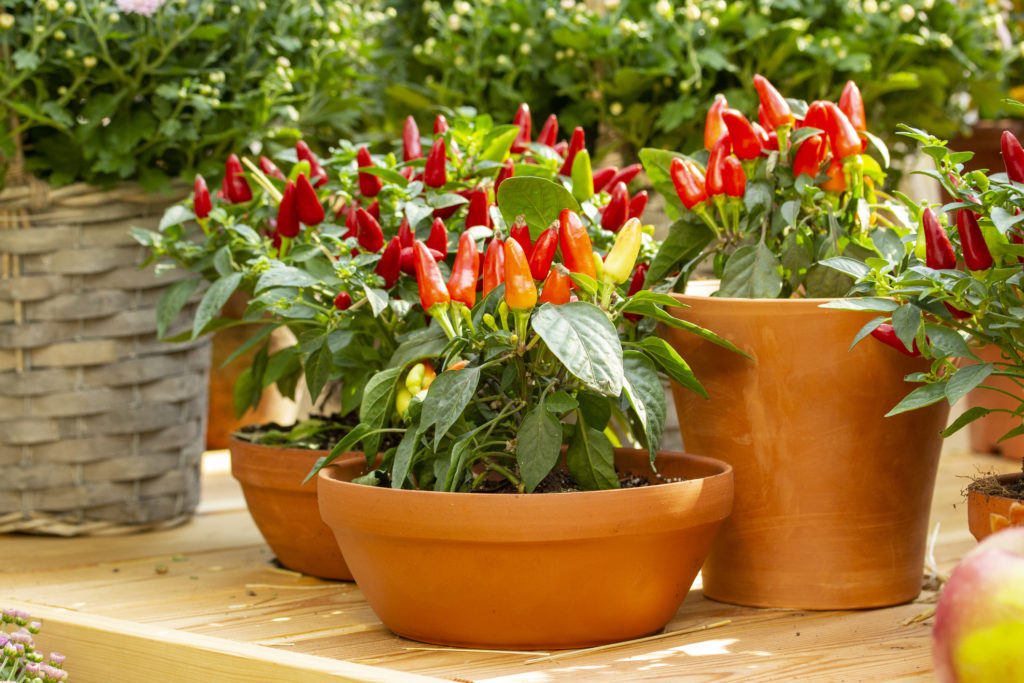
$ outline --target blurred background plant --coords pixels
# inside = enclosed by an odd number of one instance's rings
[[[229,4],[204,0],[16,0],[5,2],[0,17],[0,186],[21,141],[27,171],[55,186],[81,180],[102,186],[117,180],[138,180],[148,191],[165,187],[172,178],[213,171],[230,151],[274,140],[289,147],[302,135],[313,144],[334,142],[340,133],[360,130],[371,117],[378,98],[369,97],[377,48],[374,27],[389,18],[377,0],[302,2],[295,0],[237,0]]]
[[[519,102],[527,101],[538,116],[556,111],[564,125],[611,133],[609,143],[630,155],[646,145],[685,150],[699,146],[704,115],[717,92],[743,111],[755,103],[747,85],[755,72],[765,75],[782,91],[800,100],[836,99],[848,78],[858,82],[871,109],[869,124],[892,144],[899,121],[926,128],[942,137],[965,130],[975,112],[985,119],[1002,116],[1001,99],[1006,96],[1008,68],[1024,66],[1019,47],[1024,25],[1006,21],[999,5],[985,0],[913,0],[901,3],[884,0],[735,0],[690,0],[686,2],[627,0],[541,2],[537,0],[457,0],[453,2],[393,0],[401,20],[387,24],[385,42],[390,59],[389,101],[400,110],[469,103],[500,117],[511,116]]]

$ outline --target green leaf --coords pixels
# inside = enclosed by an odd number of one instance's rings
[[[839,256],[826,259],[819,261],[821,265],[837,270],[850,276],[857,280],[859,280],[871,272],[871,268],[862,262],[852,258]]]
[[[178,315],[201,282],[201,278],[195,278],[176,282],[163,291],[158,302],[156,311],[157,321],[157,338],[162,338],[170,324]]]
[[[406,431],[396,450],[391,476],[391,486],[395,489],[402,489],[413,464],[413,457],[415,453],[415,448],[419,435],[419,430],[411,426]]]
[[[558,183],[538,177],[512,177],[502,183],[497,194],[497,202],[502,215],[508,225],[512,225],[518,216],[523,216],[534,238],[548,228],[553,222],[557,221],[562,210],[567,208],[577,212],[581,210],[578,203],[571,193]]]
[[[181,204],[175,204],[166,210],[161,218],[158,229],[161,233],[169,227],[179,225],[188,221],[195,219],[195,215],[193,211],[187,207]]]
[[[639,344],[644,350],[670,378],[689,390],[693,391],[704,398],[709,399],[707,392],[698,380],[687,363],[666,340],[655,336],[650,336],[641,340]]]
[[[912,349],[916,335],[921,324],[921,309],[911,304],[904,304],[894,311],[892,315],[892,323],[897,336],[907,349]]]
[[[337,443],[334,446],[327,455],[318,459],[313,468],[303,481],[305,484],[322,469],[330,464],[338,457],[346,452],[350,451],[355,444],[364,439],[375,430],[364,424],[358,424],[342,439]],[[367,462],[372,462],[372,456]]]
[[[623,390],[644,429],[644,435],[652,465],[656,457],[660,445],[666,417],[666,403],[665,392],[653,363],[645,354],[635,351],[625,351],[624,356],[624,370],[625,378]]]
[[[274,266],[263,274],[259,279],[254,291],[257,293],[273,287],[306,287],[318,285],[318,280],[303,270],[293,267],[278,264]]]
[[[571,410],[575,410],[579,406],[578,402],[565,391],[556,391],[546,397],[543,403],[546,410],[556,414],[563,414]]]
[[[957,370],[953,375],[948,378],[945,391],[948,402],[952,405],[962,398],[989,377],[995,369],[994,365],[990,363],[967,365]]]
[[[232,256],[230,247],[226,245],[218,249],[214,255],[213,264],[219,276],[224,277],[235,271],[232,262]]]
[[[608,425],[611,415],[610,397],[602,396],[591,392],[581,391],[577,395],[577,399],[579,407],[579,413],[587,424],[591,426],[602,430]]]
[[[781,263],[772,251],[763,243],[755,245],[747,245],[739,248],[728,258],[722,278],[721,286],[716,296],[731,298],[776,298],[781,291],[783,286]]]
[[[923,385],[913,390],[884,416],[888,417],[930,405],[937,402],[945,397],[945,382],[935,382],[937,383]]]
[[[419,431],[424,434],[430,427],[435,427],[433,447],[435,451],[449,430],[459,419],[475,395],[480,375],[480,367],[469,367],[457,372],[444,372],[437,376],[429,388],[423,407]]]
[[[359,172],[378,177],[390,184],[404,188],[408,186],[409,180],[394,170],[377,166],[359,167]]]
[[[723,338],[713,332],[691,322],[676,317],[664,310],[656,306],[650,301],[631,301],[624,306],[622,311],[634,313],[653,318],[667,325],[681,329],[685,329],[704,339],[729,350],[740,354],[753,360],[751,356]]]
[[[811,298],[831,298],[844,296],[850,291],[854,284],[853,278],[839,271],[815,263],[808,269],[804,284],[806,289],[807,296]]]
[[[890,299],[875,297],[864,297],[860,298],[839,299],[821,304],[818,308],[825,308],[856,311],[889,312],[896,310],[899,306],[896,302]]]
[[[363,399],[360,409],[360,423],[365,425],[374,430],[379,429],[384,425],[394,409],[394,396],[396,384],[401,372],[401,368],[389,368],[373,375],[367,383],[363,393]],[[373,435],[363,439],[363,445],[369,462],[376,456],[380,445],[380,435]]]
[[[418,335],[402,343],[392,356],[388,363],[388,368],[404,368],[415,362],[440,355],[448,344],[448,340],[443,331],[437,325],[429,328],[438,334],[427,337]]]
[[[533,328],[570,374],[580,380],[586,387],[606,396],[617,396],[622,392],[623,374],[622,349],[618,334],[605,313],[599,307],[587,302],[571,302],[557,306],[546,303],[534,312],[531,323]]]
[[[233,273],[233,274],[218,280],[212,284],[203,297],[197,309],[193,323],[192,334],[193,339],[197,337],[211,320],[215,317],[242,281],[242,273]]]
[[[581,421],[578,425],[567,449],[566,458],[568,469],[582,489],[587,490],[613,489],[619,487],[618,478],[615,471],[613,446],[604,433],[589,426]]]
[[[557,463],[561,452],[562,436],[561,422],[547,409],[542,401],[540,405],[533,408],[524,417],[516,437],[516,457],[526,492],[532,492],[536,487],[550,472]]]
[[[319,349],[310,355],[305,364],[305,374],[307,386],[311,400],[315,405],[325,385],[330,377],[333,367],[333,355],[328,345],[324,343]]]
[[[40,59],[38,54],[20,48],[11,55],[13,61],[17,70],[34,71],[39,67]]]
[[[680,222],[672,226],[651,263],[645,278],[644,288],[649,289],[670,274],[680,269],[698,256],[714,237],[712,230],[702,222]]]
[[[389,297],[386,291],[381,289],[372,288],[364,283],[363,288],[374,316],[377,317],[388,308]]]
[[[975,420],[988,414],[990,410],[980,406],[975,406],[970,408],[963,413],[952,423],[940,433],[943,438],[947,438]]]
[[[925,334],[930,346],[949,356],[967,358],[976,358],[974,353],[959,332],[943,325],[931,323],[925,323]]]
[[[493,128],[485,134],[481,144],[481,151],[477,159],[483,161],[502,162],[508,157],[511,147],[519,133],[519,127],[514,125],[504,125]]]

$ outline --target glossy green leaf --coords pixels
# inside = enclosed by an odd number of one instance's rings
[[[698,380],[687,363],[667,341],[657,336],[650,336],[640,340],[639,345],[670,378],[684,387],[707,399],[709,398],[705,389]]]
[[[407,478],[413,463],[413,457],[415,453],[415,448],[419,435],[419,430],[411,426],[406,431],[397,448],[391,474],[391,488],[402,489]]]
[[[709,244],[714,237],[712,230],[702,222],[674,223],[652,261],[645,278],[645,287],[649,288],[677,270],[681,269],[702,253],[703,249]]]
[[[990,410],[980,406],[973,406],[965,411],[945,429],[940,433],[943,438],[947,438],[957,432],[965,426],[979,418],[989,414]]]
[[[306,382],[312,402],[316,404],[323,389],[330,377],[333,367],[333,355],[325,342],[320,348],[309,356],[305,365],[305,372]]]
[[[947,379],[945,392],[948,402],[952,405],[965,396],[989,377],[995,369],[994,365],[989,363],[967,365],[960,368]]]
[[[614,465],[614,453],[612,444],[604,433],[584,424],[578,424],[572,439],[568,445],[566,456],[567,467],[582,489],[587,490],[594,490],[618,488],[619,484]]]
[[[945,398],[945,382],[938,382],[933,384],[926,384],[916,388],[911,392],[886,414],[887,417],[930,405]]]
[[[598,306],[585,302],[572,302],[557,306],[544,304],[534,312],[531,325],[552,352],[572,375],[593,391],[609,396],[617,396],[621,393],[623,378],[622,349],[618,334],[606,315]]]
[[[179,314],[201,282],[200,278],[181,280],[173,284],[163,291],[158,302],[156,311],[157,323],[157,337],[162,338],[170,325]]]
[[[360,409],[360,423],[364,424],[373,429],[379,429],[385,424],[394,409],[394,398],[396,385],[401,372],[401,368],[390,368],[379,372],[371,377],[364,388],[363,399]],[[380,435],[370,435],[362,441],[368,459],[375,457],[379,449],[380,443]]]
[[[457,372],[444,372],[437,376],[430,386],[423,408],[419,431],[425,434],[431,427],[435,428],[433,447],[435,451],[453,424],[457,422],[474,396],[480,377],[480,367],[469,367]]]
[[[204,295],[196,311],[192,331],[192,338],[196,337],[202,332],[209,322],[214,319],[241,282],[243,273],[234,273],[214,282]]]
[[[624,368],[625,378],[623,391],[644,429],[644,437],[652,464],[655,459],[660,445],[666,417],[666,403],[665,392],[653,363],[645,354],[635,351],[625,351],[624,356]]]
[[[562,210],[568,208],[578,213],[581,207],[570,192],[561,185],[555,182],[536,177],[513,177],[504,181],[499,188],[497,195],[497,203],[503,217],[508,225],[512,225],[518,216],[523,216],[534,238],[549,227],[553,222],[557,221]]]
[[[526,491],[531,493],[536,487],[550,472],[557,463],[561,452],[562,438],[562,429],[560,421],[546,408],[543,403],[531,409],[524,417],[516,437],[516,457]]]
[[[761,243],[755,245],[747,245],[739,248],[727,260],[720,288],[716,296],[731,298],[775,298],[780,294],[783,284],[781,262],[765,244]]]

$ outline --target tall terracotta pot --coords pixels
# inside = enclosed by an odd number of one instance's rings
[[[677,453],[661,453],[656,464],[665,477],[685,477],[683,481],[638,488],[559,494],[492,494],[397,490],[351,484],[353,464],[325,469],[318,475],[321,515],[334,532],[363,594],[382,622],[399,635],[421,641],[458,646],[507,649],[576,648],[644,636],[662,629],[678,610],[700,568],[713,537],[732,505],[732,471],[720,461]],[[616,462],[620,470],[653,479],[646,451],[617,449]]]
[[[1021,425],[1021,418],[1002,412],[995,412],[976,420],[969,425],[971,450],[980,453],[999,453],[1005,457],[1013,459],[1024,459],[1024,436],[1018,436],[999,442],[1003,435]],[[1021,400],[996,391],[978,388],[968,393],[968,402],[970,406],[980,406],[991,409],[996,408],[1015,410],[1021,405]],[[984,384],[1018,395],[1022,389],[1007,377],[989,377]],[[986,346],[977,351],[978,356],[985,362],[998,362],[1001,358],[1000,352],[996,346]]]
[[[320,457],[326,455],[328,451],[274,447],[249,442],[232,436],[229,442],[232,474],[241,484],[249,511],[261,533],[281,564],[290,569],[321,578],[352,580],[352,575],[345,562],[331,531],[321,519],[317,501],[316,480],[301,483]],[[351,477],[358,476],[365,467],[365,459],[362,454],[352,453],[341,457],[352,462]]]
[[[703,571],[703,591],[709,598],[743,605],[811,609],[866,608],[907,602],[919,594],[930,504],[948,406],[945,402],[890,418],[882,417],[914,387],[903,380],[905,375],[925,369],[925,365],[869,338],[848,351],[855,334],[873,315],[818,308],[825,300],[757,300],[675,295],[688,309],[671,309],[672,314],[717,332],[756,358],[755,362],[686,333],[661,331],[689,364],[710,395],[709,401],[674,384],[673,392],[685,449],[724,460],[735,468],[736,505],[715,543]]]

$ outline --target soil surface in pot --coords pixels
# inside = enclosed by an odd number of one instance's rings
[[[1019,478],[1005,485],[999,481],[996,475],[987,475],[980,478],[976,479],[968,486],[968,490],[989,497],[995,496],[1005,498],[1016,499],[1024,502],[1024,477]],[[1022,472],[1024,472],[1024,464],[1022,464]]]

